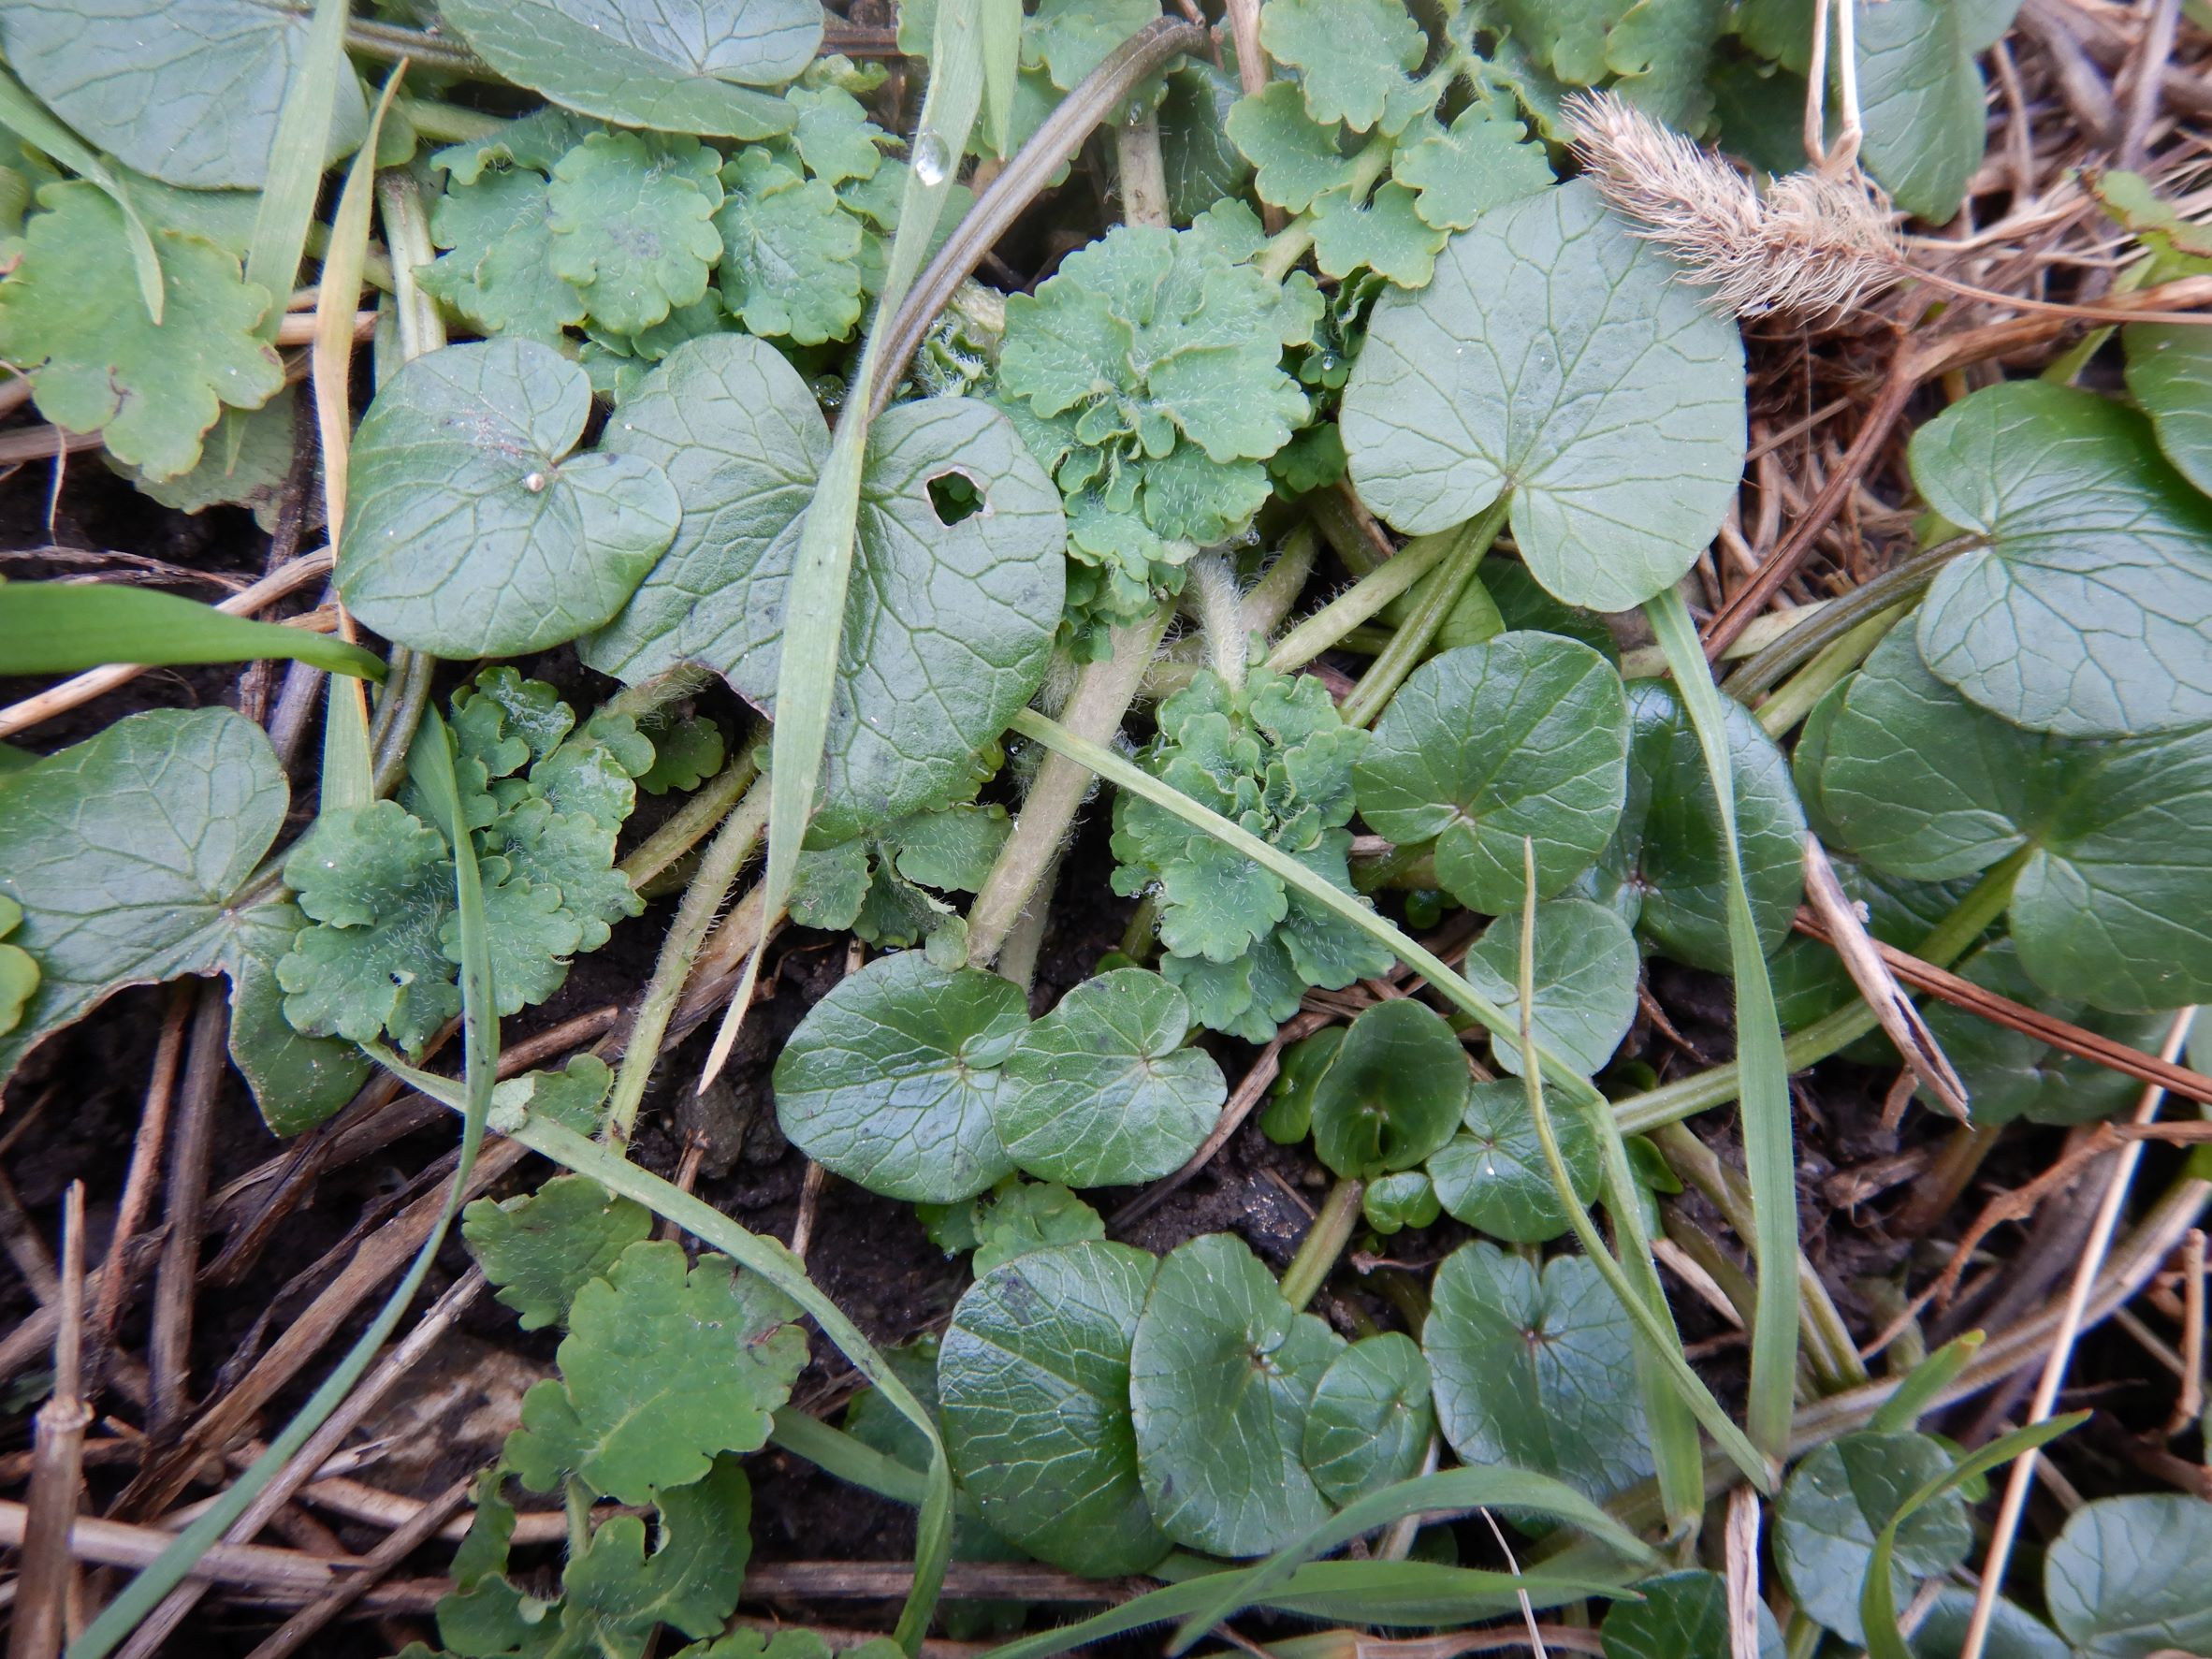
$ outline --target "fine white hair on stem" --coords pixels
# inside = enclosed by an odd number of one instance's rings
[[[1563,109],[1575,151],[1603,198],[1682,265],[1689,279],[1711,290],[1716,300],[1741,317],[1775,312],[1819,314],[1846,311],[1909,274],[1885,201],[1855,179],[1831,179],[1802,170],[1776,180],[1764,195],[1724,161],[1609,93],[1574,95]]]

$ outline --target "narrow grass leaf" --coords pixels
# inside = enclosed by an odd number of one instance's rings
[[[1793,1406],[1799,1332],[1798,1237],[1792,1113],[1787,1070],[1768,968],[1746,888],[1736,821],[1734,783],[1720,694],[1710,677],[1688,610],[1678,590],[1668,589],[1644,606],[1703,752],[1720,818],[1726,880],[1725,898],[1736,999],[1741,1131],[1754,1215],[1753,1253],[1757,1271],[1747,1421],[1753,1442],[1776,1461],[1785,1458]]]
[[[350,73],[344,51],[345,26],[351,11],[349,0],[317,0],[300,60],[294,65],[270,148],[268,168],[244,266],[245,280],[264,287],[273,298],[259,328],[265,340],[274,338],[298,274],[321,182],[340,75]],[[363,148],[373,167],[373,139]]]
[[[8,71],[0,67],[0,124],[75,174],[95,184],[114,201],[124,219],[138,284],[153,322],[158,327],[164,319],[164,289],[162,270],[151,236],[123,183],[94,152],[50,113]]]
[[[1543,1514],[1573,1524],[1637,1563],[1652,1561],[1652,1553],[1641,1540],[1579,1492],[1547,1475],[1510,1467],[1448,1469],[1400,1482],[1355,1501],[1261,1564],[1200,1582],[1217,1584],[1215,1598],[1193,1610],[1177,1629],[1168,1652],[1180,1654],[1239,1608],[1256,1605],[1303,1564],[1361,1535],[1410,1516],[1437,1511],[1465,1511],[1482,1507],[1504,1507]]]
[[[182,1579],[349,1394],[388,1341],[419,1288],[458,1210],[485,1135],[497,1066],[499,1044],[479,872],[454,779],[450,737],[435,710],[427,710],[409,758],[415,780],[455,843],[457,905],[462,947],[464,1084],[452,1099],[464,1115],[456,1170],[440,1215],[401,1280],[355,1344],[299,1411],[236,1482],[213,1500],[153,1563],[142,1570],[66,1650],[66,1659],[104,1659]]]
[[[335,546],[340,539],[347,496],[351,429],[350,376],[357,346],[354,325],[373,209],[377,152],[383,123],[399,90],[406,66],[401,63],[387,79],[371,119],[367,137],[350,167],[332,221],[328,247],[321,268],[311,358],[329,542]]]
[[[1267,870],[1291,889],[1384,945],[1459,1009],[1510,1044],[1521,1041],[1518,1025],[1449,967],[1368,907],[1255,836],[1099,745],[1087,741],[1032,709],[1017,714],[1011,728],[1077,762],[1113,785],[1152,801]],[[1616,1285],[1641,1333],[1657,1346],[1659,1360],[1694,1414],[1725,1452],[1762,1491],[1771,1490],[1774,1477],[1767,1460],[1754,1450],[1682,1357],[1679,1340],[1667,1341],[1666,1320],[1628,1289],[1624,1274]],[[1531,1041],[1537,1064],[1528,1069],[1607,1127],[1612,1124],[1610,1105],[1597,1089],[1554,1052]],[[1618,1218],[1623,1229],[1641,1232],[1634,1204],[1623,1202]],[[1599,1264],[1620,1265],[1600,1248]],[[1574,1211],[1590,1226],[1579,1204]]]
[[[276,659],[296,660],[332,673],[382,681],[386,667],[373,653],[328,634],[235,617],[200,603],[154,589],[105,583],[8,583],[0,608],[0,676],[70,673],[112,662],[155,666]]]
[[[846,400],[802,531],[787,592],[771,746],[770,807],[760,946],[752,953],[732,1006],[737,1018],[749,1003],[768,935],[789,898],[819,783],[830,722],[857,525],[859,492],[875,384],[886,335],[884,327],[871,325],[851,395]],[[926,254],[982,97],[987,47],[981,29],[986,0],[940,0],[930,61],[933,71],[917,126],[899,218],[876,313],[878,324],[893,320]]]
[[[1926,1358],[1867,1421],[1869,1433],[1898,1433],[1914,1430],[1920,1416],[1931,1407],[1980,1350],[1986,1337],[1978,1330],[1966,1332]]]
[[[1869,1659],[1914,1659],[1912,1648],[1899,1628],[1893,1587],[1893,1557],[1899,1527],[1927,1504],[1967,1482],[2071,1431],[2092,1414],[2083,1411],[2056,1418],[2015,1431],[1978,1448],[1945,1474],[1923,1485],[1905,1499],[1877,1535],[1861,1591],[1860,1611]]]

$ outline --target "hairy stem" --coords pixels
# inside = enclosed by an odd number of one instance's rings
[[[1416,539],[1316,613],[1300,621],[1272,649],[1265,664],[1277,673],[1293,673],[1326,651],[1408,589],[1452,551],[1464,526]]]
[[[673,866],[715,829],[757,777],[753,742],[749,740],[716,776],[699,789],[645,841],[620,861],[618,868],[634,889],[641,890]]]
[[[1165,227],[1170,224],[1160,134],[1157,114],[1148,109],[1116,124],[1114,134],[1124,219],[1127,224]]]
[[[1014,923],[1058,853],[1062,839],[1092,782],[1092,774],[1081,764],[1056,753],[1048,753],[1041,764],[1014,827],[968,910],[968,962],[976,968],[987,967],[997,955]],[[1114,628],[1110,658],[1085,665],[1060,720],[1067,728],[1098,744],[1109,744],[1119,730],[1167,626],[1172,605],[1161,605],[1144,621]]]
[[[769,793],[762,783],[756,781],[732,810],[706,851],[673,920],[626,1043],[614,1087],[604,1135],[618,1146],[628,1143],[648,1079],[658,1058],[672,1014],[707,934],[741,866],[752,851],[767,818]]]
[[[408,61],[420,67],[462,75],[472,79],[496,79],[494,72],[463,43],[446,36],[364,19],[351,19],[346,25],[346,50],[372,60],[389,62]],[[416,130],[434,139],[447,135],[416,122]],[[480,117],[497,126],[496,118]]]
[[[1234,573],[1224,554],[1211,550],[1198,556],[1188,568],[1188,589],[1195,600],[1213,671],[1234,691],[1244,686],[1249,651],[1243,602]]]
[[[1348,1244],[1361,1215],[1363,1183],[1354,1178],[1341,1176],[1330,1191],[1281,1281],[1281,1293],[1295,1310],[1303,1310],[1326,1281]]]

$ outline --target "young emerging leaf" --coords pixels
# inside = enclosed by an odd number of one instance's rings
[[[1244,1557],[1268,1553],[1326,1518],[1331,1505],[1303,1464],[1308,1412],[1319,1381],[1347,1345],[1318,1317],[1293,1310],[1247,1245],[1230,1234],[1210,1234],[1185,1243],[1162,1260],[1139,1320],[1130,1350],[1130,1396],[1143,1491],[1160,1531],[1178,1543],[1214,1554]]]
[[[770,1414],[782,1405],[807,1354],[793,1304],[755,1274],[742,1274],[726,1256],[707,1255],[687,1272],[682,1246],[665,1240],[632,1244],[604,1278],[589,1279],[575,1294],[559,1355],[560,1376],[535,1384],[523,1400],[522,1426],[508,1437],[505,1461],[533,1491],[554,1491],[569,1473],[626,1505],[656,1501],[656,1492],[699,1480],[719,1452],[756,1450],[766,1440]]]
[[[1538,892],[1550,897],[1591,866],[1613,834],[1626,794],[1627,703],[1619,675],[1596,652],[1577,642],[1548,633],[1510,633],[1439,654],[1414,671],[1385,710],[1356,769],[1361,816],[1378,833],[1404,845],[1433,839],[1438,881],[1466,907],[1493,915],[1519,909],[1523,893],[1522,838],[1535,840]]]
[[[1392,291],[1377,301],[1365,344],[1345,392],[1342,427],[1352,478],[1363,502],[1409,535],[1440,531],[1472,517],[1509,488],[1515,543],[1535,576],[1559,599],[1602,610],[1625,609],[1673,585],[1709,543],[1732,498],[1745,454],[1743,354],[1735,327],[1710,313],[1662,256],[1606,213],[1592,186],[1578,182],[1502,206],[1448,242],[1433,283],[1419,293]]]
[[[1469,1085],[1466,1061],[1458,1041],[1443,1019],[1420,1001],[1402,998],[1375,1003],[1358,1014],[1313,1092],[1311,1109],[1316,1156],[1339,1176],[1357,1180],[1419,1165],[1447,1142],[1457,1126]]]
[[[1433,1376],[1438,1422],[1456,1453],[1468,1464],[1505,1463],[1550,1475],[1600,1502],[1652,1473],[1652,1462],[1636,1378],[1631,1320],[1595,1267],[1579,1256],[1554,1257],[1541,1270],[1485,1241],[1457,1250],[1437,1272],[1422,1344]]]
[[[950,1203],[972,1197],[1011,1171],[1014,1166],[993,1124],[994,1099],[1006,1083],[999,1071],[1028,1023],[1021,991],[1004,978],[967,968],[950,972],[936,968],[918,951],[881,957],[842,980],[808,1011],[783,1051],[773,1074],[779,1120],[789,1139],[826,1168],[879,1193],[914,1202]]]
[[[1353,1343],[1332,1362],[1317,1385],[1306,1419],[1302,1455],[1307,1470],[1330,1503],[1341,1506],[1419,1472],[1434,1425],[1429,1369],[1416,1342],[1400,1332],[1382,1332]]]
[[[1129,968],[1086,980],[1021,1035],[1009,1056],[992,1106],[999,1137],[1016,1163],[1035,1175],[1078,1187],[1136,1183],[1162,1177],[1181,1165],[1212,1130],[1228,1090],[1218,1067],[1202,1049],[1182,1046],[1189,1029],[1189,1009],[1182,994],[1155,973]]]
[[[894,406],[871,429],[838,684],[832,705],[823,803],[814,826],[825,839],[842,838],[967,791],[974,759],[1033,693],[1045,669],[1063,602],[1063,529],[1055,493],[999,415],[970,400],[937,399]],[[681,523],[670,546],[615,619],[582,645],[589,664],[635,684],[687,661],[716,669],[754,706],[772,710],[779,669],[782,594],[830,438],[809,386],[772,346],[742,336],[720,335],[681,345],[618,413],[602,444],[612,457],[666,471],[681,504]],[[946,524],[928,486],[949,476],[968,481],[983,508]]]
[[[497,1300],[518,1313],[520,1329],[528,1331],[565,1322],[576,1293],[588,1283],[607,1274],[629,1246],[647,1239],[651,1230],[651,1214],[634,1201],[615,1196],[583,1176],[556,1175],[534,1193],[505,1201],[477,1200],[462,1213],[462,1233],[488,1276],[498,1288]]]
[[[675,535],[680,513],[677,493],[659,468],[632,455],[570,454],[589,413],[590,394],[584,373],[542,344],[508,340],[449,347],[415,359],[385,385],[357,429],[353,450],[353,498],[338,556],[340,591],[359,619],[390,638],[447,657],[506,656],[554,646],[608,619]]]
[[[938,1378],[955,1468],[995,1528],[1034,1554],[1068,1570],[1100,1576],[1148,1570],[1170,1548],[1154,1523],[1140,1481],[1129,1404],[1129,1346],[1156,1268],[1152,1257],[1124,1245],[1091,1241],[1030,1252],[982,1275],[961,1298],[939,1354]]]
[[[561,1625],[566,1652],[607,1653],[638,1649],[657,1624],[666,1623],[687,1636],[706,1638],[720,1634],[734,1610],[749,1552],[750,1492],[745,1474],[735,1458],[721,1457],[700,1480],[655,1493],[661,1516],[653,1550],[647,1553],[645,1522],[637,1516],[617,1516],[599,1524],[585,1549],[570,1558],[562,1572]]]

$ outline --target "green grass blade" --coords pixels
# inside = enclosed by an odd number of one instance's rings
[[[741,1011],[749,1002],[769,931],[785,909],[819,787],[839,661],[872,396],[886,332],[927,251],[982,100],[987,48],[981,32],[985,0],[939,0],[930,63],[932,71],[913,145],[917,164],[910,169],[883,285],[852,390],[841,411],[829,456],[807,514],[787,591],[771,744],[770,796],[761,942],[749,961],[733,1006]]]
[[[1257,1604],[1302,1565],[1362,1535],[1419,1513],[1506,1507],[1544,1514],[1576,1526],[1637,1563],[1651,1562],[1653,1552],[1631,1532],[1578,1492],[1551,1477],[1508,1466],[1452,1469],[1402,1481],[1359,1499],[1256,1566],[1198,1581],[1217,1586],[1214,1598],[1194,1609],[1177,1629],[1168,1652],[1178,1655],[1238,1608]]]
[[[1249,832],[1204,807],[1102,746],[1086,741],[1032,709],[1016,714],[1011,728],[1079,763],[1102,779],[1154,803],[1273,874],[1286,885],[1390,949],[1400,961],[1428,981],[1448,1000],[1507,1042],[1520,1043],[1519,1026],[1451,968],[1352,895],[1340,890]],[[1643,1334],[1660,1346],[1658,1358],[1697,1419],[1760,1490],[1771,1490],[1774,1472],[1733,1423],[1681,1355],[1679,1338],[1668,1343],[1669,1321],[1641,1297],[1627,1293],[1623,1297]],[[1526,1068],[1591,1114],[1604,1140],[1612,1122],[1610,1103],[1588,1080],[1541,1044],[1531,1042],[1537,1064]],[[1632,1202],[1618,1205],[1618,1220],[1631,1242],[1641,1237],[1640,1220]],[[1602,1258],[1620,1273],[1608,1251]],[[1613,1150],[1608,1148],[1608,1183]]]
[[[0,589],[0,676],[68,673],[113,662],[160,666],[276,658],[296,660],[333,673],[382,681],[386,667],[373,653],[331,635],[236,617],[199,603],[159,590],[108,583],[18,582]]]
[[[1757,1274],[1746,1419],[1752,1440],[1778,1462],[1785,1458],[1795,1390],[1799,1330],[1798,1235],[1792,1108],[1782,1038],[1765,956],[1750,909],[1736,823],[1733,779],[1720,693],[1712,681],[1693,622],[1679,591],[1668,589],[1644,605],[1674,677],[1679,695],[1698,739],[1718,805],[1726,877],[1725,897],[1735,984],[1741,1130],[1754,1214],[1752,1249]]]
[[[1930,1408],[1978,1353],[1986,1341],[1983,1331],[1969,1331],[1925,1359],[1868,1420],[1867,1427],[1870,1432],[1893,1433],[1913,1430],[1921,1415]]]
[[[754,1234],[729,1216],[606,1147],[556,1123],[528,1117],[496,1126],[500,1132],[617,1194],[632,1199],[759,1274],[796,1303],[896,1411],[924,1435],[931,1460],[922,1477],[915,1583],[898,1624],[901,1645],[915,1652],[934,1608],[949,1556],[953,1511],[953,1487],[949,1462],[933,1417],[891,1370],[873,1345],[808,1275],[804,1264],[778,1241]],[[374,1046],[369,1051],[386,1067],[425,1095],[458,1110],[462,1099],[451,1081],[406,1064]]]
[[[339,76],[350,72],[344,53],[344,34],[350,9],[348,0],[317,0],[300,57],[295,62],[277,124],[244,269],[245,279],[269,290],[273,300],[259,327],[264,339],[273,339],[298,271],[324,171]]]
[[[350,1393],[394,1332],[423,1282],[457,1215],[484,1137],[497,1066],[498,1036],[479,873],[454,780],[451,746],[445,728],[434,711],[428,711],[410,757],[415,778],[455,842],[456,893],[461,933],[465,1084],[456,1098],[464,1118],[458,1163],[441,1214],[401,1280],[367,1328],[307,1403],[252,1464],[138,1574],[67,1649],[67,1659],[103,1659],[167,1595]]]
[[[1936,1497],[2071,1431],[2092,1415],[2085,1410],[2030,1425],[1988,1443],[1962,1460],[1950,1472],[1928,1482],[1908,1496],[1877,1535],[1861,1591],[1860,1614],[1865,1632],[1868,1659],[1915,1659],[1897,1623],[1893,1584],[1893,1559],[1897,1535],[1903,1522]]]
[[[122,182],[93,151],[48,111],[7,70],[0,67],[0,125],[106,192],[123,214],[140,296],[156,326],[163,322],[165,291],[161,268],[151,236]],[[272,309],[282,311],[282,296],[272,300]]]

